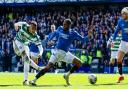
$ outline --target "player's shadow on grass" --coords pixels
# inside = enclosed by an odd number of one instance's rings
[[[22,86],[24,85],[16,84],[11,84],[13,85],[9,84],[11,85],[0,85],[0,87],[4,87],[13,86]]]
[[[88,85],[84,85],[87,86],[95,86],[106,85],[104,86],[113,85],[128,85],[128,83],[118,83],[120,84],[116,83],[103,83],[105,84],[100,84]]]
[[[37,85],[37,86],[30,86],[30,87],[67,87],[67,85]],[[9,86],[24,86],[20,84],[8,84],[8,85],[0,85],[0,87],[9,87]],[[28,86],[29,86],[29,85]]]
[[[36,85],[38,86],[34,86],[37,87],[68,87],[68,85]],[[33,86],[32,85],[32,87],[33,87]]]

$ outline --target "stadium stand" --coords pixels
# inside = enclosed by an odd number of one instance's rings
[[[72,29],[73,29],[79,32],[82,36],[86,36],[89,29],[93,29],[93,39],[91,40],[86,44],[82,44],[82,43],[78,41],[74,41],[71,46],[71,51],[77,55],[82,60],[83,56],[84,57],[83,61],[85,65],[82,66],[87,68],[89,68],[83,72],[88,72],[90,67],[91,61],[94,59],[98,58],[101,65],[102,66],[104,66],[100,70],[104,70],[104,67],[108,66],[109,64],[110,54],[110,50],[106,46],[107,41],[112,34],[113,34],[115,26],[120,15],[121,6],[126,4],[119,5],[115,4],[109,5],[110,4],[105,5],[97,4],[94,6],[95,2],[86,6],[78,4],[74,5],[63,5],[60,7],[58,2],[58,6],[54,5],[48,4],[41,6],[42,5],[36,6],[36,2],[35,5],[29,6],[30,5],[16,6],[14,5],[5,7],[1,5],[2,8],[0,8],[1,12],[3,12],[0,16],[0,71],[16,71],[17,66],[20,65],[20,58],[15,55],[13,51],[12,45],[12,41],[15,36],[16,33],[13,26],[14,23],[19,21],[23,21],[36,20],[38,24],[38,33],[41,37],[43,46],[45,50],[41,61],[40,59],[39,65],[45,65],[47,62],[50,55],[50,53],[48,53],[50,50],[49,45],[48,47],[45,40],[49,36],[47,35],[51,32],[50,27],[53,24],[55,24],[56,28],[61,25],[62,25],[62,23],[65,18],[69,18],[73,21],[72,25]],[[61,0],[43,0],[50,3],[51,2],[55,1],[56,2]],[[81,0],[67,0],[69,1],[74,2],[79,1],[83,1]],[[125,62],[125,66],[128,66],[127,62]],[[64,66],[65,69],[68,70],[68,66],[66,67]],[[5,2],[8,4],[9,2],[11,0],[7,0],[8,2]],[[21,0],[20,0],[16,3],[20,3]],[[29,3],[32,3],[31,0],[29,0]],[[65,2],[66,0],[62,0],[60,1]],[[33,0],[34,3],[37,0]],[[25,1],[24,3],[26,3],[26,0]],[[84,56],[81,55],[85,54],[84,55]],[[103,72],[105,71],[100,71]]]

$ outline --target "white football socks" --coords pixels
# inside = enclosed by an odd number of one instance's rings
[[[37,70],[39,70],[40,67],[36,64],[33,60],[29,59],[29,64],[34,68]]]
[[[31,59],[30,60],[30,56],[29,58],[26,54],[23,58],[24,58],[24,61],[28,62],[30,66],[31,66],[37,70],[39,70],[40,67]]]
[[[24,61],[24,80],[28,80],[29,68],[30,67],[28,62]]]
[[[32,80],[35,84],[37,79],[37,78],[36,77]]]

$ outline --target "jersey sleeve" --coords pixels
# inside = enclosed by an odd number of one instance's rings
[[[115,30],[113,37],[112,41],[113,40],[114,42],[116,38],[118,33],[121,29],[120,25],[121,21],[121,19],[119,19],[116,27]]]
[[[24,30],[28,30],[28,27],[31,26],[27,23],[25,22],[18,22],[18,26],[20,27],[20,31],[22,28]]]
[[[74,31],[74,38],[77,40],[79,40],[83,42],[84,43],[89,41],[89,37],[88,36],[84,37],[81,36],[78,32]]]
[[[41,40],[39,35],[38,34],[36,38],[38,39],[35,41],[36,46],[37,45],[41,45]]]
[[[28,23],[24,22],[17,22],[18,26],[23,27],[21,26],[25,26],[29,27],[30,25]]]
[[[18,25],[21,26],[24,24],[28,24],[25,22],[17,22]]]
[[[107,46],[108,48],[111,42],[112,42],[113,36],[114,35],[112,35],[107,42]]]

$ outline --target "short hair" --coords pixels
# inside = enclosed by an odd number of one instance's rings
[[[34,24],[32,25],[37,26],[37,22],[35,21],[30,21],[29,24]]]
[[[124,7],[121,12],[121,13],[125,13],[123,12],[128,13],[128,7]]]
[[[70,25],[71,25],[71,19],[65,19],[64,21]]]

